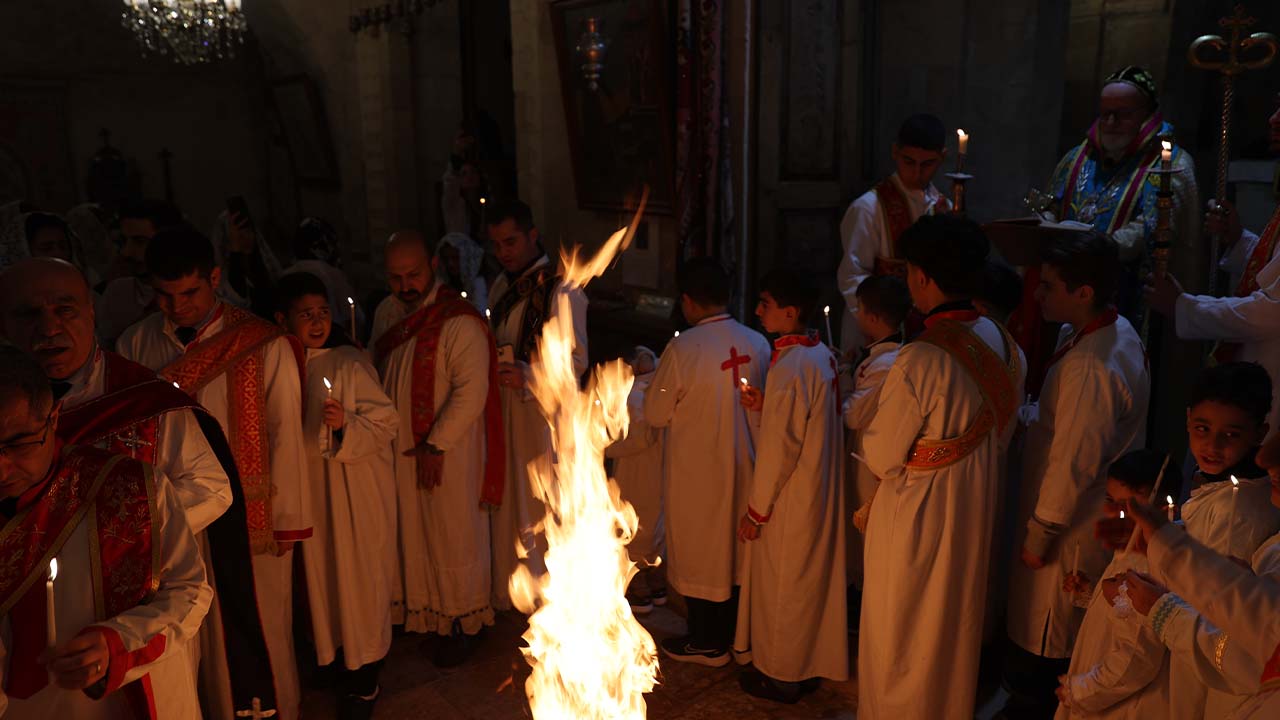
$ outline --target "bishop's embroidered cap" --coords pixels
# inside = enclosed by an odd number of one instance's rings
[[[1107,76],[1103,84],[1124,83],[1136,88],[1147,98],[1153,108],[1158,107],[1159,103],[1158,96],[1158,88],[1154,78],[1148,70],[1142,67],[1131,65],[1118,70]]]

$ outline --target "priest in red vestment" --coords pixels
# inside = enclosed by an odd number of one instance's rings
[[[138,718],[187,718],[199,716],[197,697],[184,646],[197,631],[208,610],[212,595],[197,546],[170,483],[146,464],[93,447],[64,445],[55,434],[60,414],[40,365],[18,348],[0,346],[0,517],[4,522],[0,542],[0,659],[3,663],[3,693],[0,710],[8,718]]]

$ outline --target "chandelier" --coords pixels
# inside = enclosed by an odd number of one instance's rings
[[[190,65],[233,57],[236,46],[242,44],[247,23],[240,9],[241,0],[123,0],[125,7],[122,16],[123,25],[134,32],[145,53],[170,54],[180,63]]]

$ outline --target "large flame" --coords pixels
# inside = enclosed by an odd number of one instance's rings
[[[604,473],[603,449],[628,431],[626,401],[634,380],[630,369],[621,360],[596,369],[586,392],[581,391],[573,365],[574,333],[568,299],[560,295],[558,312],[544,324],[531,389],[552,429],[555,464],[534,463],[529,467],[535,493],[546,505],[546,516],[536,529],[546,532],[545,574],[537,579],[522,565],[511,578],[511,596],[522,611],[531,614],[523,652],[533,671],[525,687],[534,717],[543,720],[645,718],[644,696],[656,683],[658,663],[654,640],[634,618],[624,593],[635,570],[626,549],[637,528],[637,516],[631,505],[621,499],[617,484]],[[630,242],[648,199],[647,187],[630,226],[614,233],[595,256],[581,261],[577,249],[563,258],[565,286],[578,289],[602,273]]]

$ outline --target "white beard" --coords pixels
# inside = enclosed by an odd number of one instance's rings
[[[1101,145],[1106,154],[1113,159],[1118,159],[1128,147],[1133,140],[1133,136],[1122,136],[1100,133],[1099,136]]]

